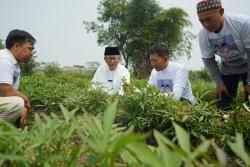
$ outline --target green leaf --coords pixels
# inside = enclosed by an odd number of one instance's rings
[[[190,134],[183,129],[182,127],[177,124],[173,122],[173,123],[175,130],[177,139],[179,144],[182,150],[183,149],[186,153],[186,154],[190,154],[191,150],[190,139]]]
[[[191,155],[191,159],[194,160],[196,158],[200,155],[207,152],[208,148],[210,144],[210,141],[208,140],[204,141],[203,142],[203,143],[198,146]]]
[[[212,145],[214,148],[215,149],[217,158],[219,162],[220,166],[227,166],[226,154],[225,154],[223,150],[218,147],[214,142]]]
[[[233,142],[230,142],[228,143],[230,147],[236,155],[240,157],[245,163],[248,166],[250,166],[250,158],[248,154],[245,149],[244,144],[243,137],[242,135],[237,133],[236,136],[234,144]]]
[[[159,155],[164,164],[164,167],[180,167],[182,163],[181,155],[176,151],[174,151],[165,146],[167,145],[165,144],[169,145],[169,140],[168,140],[160,133],[156,131],[154,131],[154,135],[157,141],[158,145],[159,145],[157,149],[158,149]],[[172,144],[174,145],[173,142]]]
[[[110,105],[107,109],[104,114],[103,125],[104,136],[103,141],[106,144],[108,144],[108,140],[110,136],[112,129],[116,114],[117,110],[117,106],[118,100],[115,101],[115,102]]]
[[[137,143],[132,143],[127,146],[129,150],[133,152],[138,159],[139,159],[141,163],[140,163],[143,167],[143,164],[148,165],[154,167],[161,167],[163,166],[161,162],[155,153],[151,150],[150,150],[148,146],[142,143],[136,142]]]
[[[69,122],[71,118],[76,114],[74,113],[78,110],[76,109],[72,110],[74,111],[69,111],[61,104],[60,103],[60,108],[67,123],[68,122]]]
[[[126,148],[126,144],[127,145],[132,142],[137,142],[135,141],[141,140],[146,137],[144,136],[146,135],[138,135],[134,134],[122,135],[122,133],[118,139],[118,141],[112,141],[116,144],[112,147],[112,151],[110,155],[110,156],[112,159],[116,156],[121,152],[121,150]]]

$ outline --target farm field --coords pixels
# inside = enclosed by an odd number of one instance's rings
[[[22,77],[20,88],[22,92],[29,97],[32,105],[32,110],[29,118],[28,125],[24,130],[18,129],[5,122],[1,122],[0,131],[0,166],[68,166],[150,166],[154,167],[203,166],[250,166],[250,157],[248,153],[250,144],[250,113],[247,105],[238,102],[232,111],[216,111],[214,97],[214,86],[207,76],[205,71],[190,72],[190,79],[192,83],[193,92],[198,102],[194,107],[185,102],[177,102],[168,97],[164,96],[155,88],[146,86],[147,80],[132,79],[132,84],[125,87],[125,94],[112,96],[98,90],[91,89],[89,85],[92,77],[92,73],[85,74],[77,73],[59,73],[55,75],[50,75],[42,72]],[[237,101],[242,101],[242,86]],[[135,91],[134,87],[138,88],[141,92]]]

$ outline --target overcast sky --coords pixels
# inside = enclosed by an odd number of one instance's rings
[[[104,48],[97,45],[96,38],[96,34],[90,33],[89,35],[85,30],[82,21],[95,21],[98,15],[97,12],[97,7],[99,3],[99,0],[35,0],[0,0],[0,16],[1,20],[0,27],[0,39],[6,40],[7,33],[13,29],[20,29],[28,31],[37,39],[36,48],[38,57],[36,61],[53,62],[57,62],[62,65],[83,65],[89,61],[98,61],[104,64],[103,57]],[[191,30],[196,36],[201,28],[202,28],[198,20],[196,13],[196,4],[197,0],[158,0],[159,4],[164,8],[175,7],[179,7],[185,10],[189,15],[190,21],[194,24]],[[243,13],[250,15],[250,4],[249,0],[224,0],[222,2],[226,12]],[[203,62],[202,64],[197,38],[193,42],[192,58],[188,61],[186,58],[181,58],[177,61],[186,65],[190,69],[199,69],[203,67]]]

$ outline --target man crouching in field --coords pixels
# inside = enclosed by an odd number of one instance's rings
[[[187,101],[192,104],[195,104],[195,100],[192,94],[191,85],[188,76],[188,72],[186,68],[182,65],[174,62],[169,61],[169,51],[167,45],[163,43],[159,43],[161,44],[156,44],[151,47],[149,52],[150,54],[150,58],[151,64],[154,68],[151,73],[148,83],[150,85],[154,85],[159,88],[162,92],[162,93],[173,94],[173,99],[183,101]]]
[[[93,78],[92,81],[92,86],[95,88],[100,88],[104,91],[108,92],[108,94],[112,95],[116,93],[123,94],[123,88],[122,86],[123,82],[129,83],[130,81],[130,74],[128,70],[122,65],[120,63],[121,56],[118,47],[106,47],[105,50],[104,55],[104,59],[106,63],[106,64],[99,67],[95,73]]]
[[[20,117],[22,126],[25,126],[26,122],[27,114],[30,109],[30,103],[27,97],[22,94],[18,89],[20,76],[20,70],[19,63],[27,63],[31,58],[33,54],[34,46],[36,41],[34,37],[27,32],[20,30],[12,30],[8,35],[5,42],[6,48],[1,50],[0,51],[0,118],[7,121],[12,123],[16,123],[16,127],[20,127]]]

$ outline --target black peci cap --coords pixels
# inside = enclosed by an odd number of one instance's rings
[[[112,55],[120,55],[120,52],[118,47],[106,47],[105,50],[104,54],[105,56]]]

